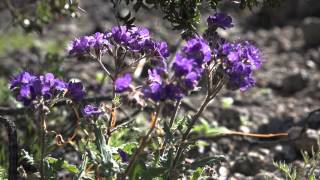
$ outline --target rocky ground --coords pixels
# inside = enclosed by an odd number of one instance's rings
[[[305,120],[311,111],[320,107],[320,3],[315,0],[311,2],[312,6],[305,5],[302,0],[296,0],[284,3],[282,7],[274,10],[262,9],[256,9],[252,11],[236,12],[232,13],[236,24],[234,28],[226,32],[221,32],[222,36],[232,40],[243,39],[248,39],[256,43],[258,47],[262,49],[264,63],[262,69],[256,73],[257,81],[257,86],[245,92],[223,90],[217,99],[209,105],[203,116],[209,123],[227,127],[231,129],[247,132],[268,133],[289,132],[289,137],[267,140],[263,139],[238,137],[224,137],[212,139],[206,149],[190,149],[190,157],[203,153],[216,154],[222,154],[226,156],[226,161],[212,169],[212,179],[250,179],[261,180],[266,176],[270,179],[283,179],[284,177],[273,165],[273,161],[284,161],[302,167],[303,163],[300,150],[310,150],[310,146],[315,146],[317,140],[320,136],[320,113],[314,113],[307,122]],[[88,11],[81,18],[70,23],[62,23],[46,32],[49,38],[55,38],[58,33],[60,38],[70,39],[75,36],[109,28],[115,23],[112,13],[112,7],[107,3],[103,3],[98,0],[83,1],[82,8]],[[173,52],[180,43],[178,33],[170,30],[170,24],[162,21],[160,16],[156,11],[149,12],[143,11],[136,15],[138,24],[142,23],[152,31],[155,36],[168,41]],[[68,77],[76,77],[88,82],[94,78],[94,71],[87,71],[92,68],[98,68],[96,64],[85,61],[67,60],[63,65],[64,71],[68,72]],[[30,62],[36,63],[38,57],[30,50],[25,50],[12,53],[0,59],[8,59],[0,62],[1,71],[7,71],[12,66],[17,66],[16,62],[21,62],[23,66],[30,68]],[[201,94],[186,100],[187,104],[198,105],[202,96]],[[232,104],[224,108],[220,107],[227,98],[232,99]],[[320,180],[320,169],[316,169],[317,177]],[[227,11],[231,11],[233,7],[223,7]],[[306,131],[301,134],[301,129],[305,127]],[[144,19],[147,13],[149,19]],[[13,62],[8,62],[9,58]]]

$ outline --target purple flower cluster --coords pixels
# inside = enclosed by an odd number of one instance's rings
[[[68,83],[54,77],[53,73],[48,73],[43,75],[37,76],[25,71],[18,74],[11,79],[10,84],[10,89],[14,92],[16,99],[22,103],[27,106],[32,105],[33,101],[42,99],[45,101],[51,100],[59,96],[63,96],[71,99],[77,101],[81,100],[85,95],[82,84],[80,82],[76,83],[72,82]]]
[[[181,52],[177,53],[177,54],[173,63],[173,69],[177,78],[179,78],[178,83],[179,83],[179,87],[185,92],[189,91],[194,89],[198,83],[198,82],[202,75],[204,67],[203,67],[205,63],[209,62],[211,59],[211,52],[210,48],[204,40],[200,38],[195,38],[190,40],[189,40],[186,45],[182,48]]]
[[[175,100],[179,99],[195,88],[203,73],[204,64],[211,60],[211,51],[209,47],[203,39],[199,38],[195,38],[188,41],[186,45],[182,47],[182,49],[176,56],[172,68],[174,72],[173,80],[168,83],[164,80],[162,70],[158,68],[153,69],[148,71],[149,77],[148,81],[148,85],[143,88],[143,92],[146,97],[151,99],[157,101],[168,99]]]
[[[150,69],[148,72],[149,77],[148,78],[148,83],[142,90],[145,97],[148,98],[152,99],[154,101],[162,101],[167,99],[176,100],[181,98],[183,94],[182,93],[179,87],[172,83],[166,83],[163,77],[160,76],[164,74],[162,72],[156,69]]]
[[[166,57],[169,57],[169,52],[167,43],[163,41],[157,41],[151,38],[149,30],[143,27],[134,27],[128,28],[125,26],[114,26],[111,30],[104,33],[100,33],[98,32],[92,35],[88,36],[84,36],[71,42],[68,49],[70,55],[82,55],[90,53],[92,51],[100,53],[109,52],[107,53],[112,53],[113,49],[120,46],[133,53],[147,56],[150,60],[150,64],[157,69],[163,73],[167,71]],[[130,89],[130,85],[132,78],[130,74],[125,74],[125,75],[116,79],[115,84],[115,88],[116,92],[121,93]]]
[[[151,59],[151,65],[156,66],[158,68],[162,67],[162,70],[166,69],[166,63],[165,61],[168,56],[169,58],[169,52],[167,43],[163,41],[157,41],[151,38],[149,30],[143,27],[133,27],[129,29],[125,26],[117,26],[112,28],[111,32],[107,32],[106,35],[111,44],[117,43],[115,44],[121,45],[126,48],[132,52],[139,54],[143,54],[147,56]]]
[[[222,59],[222,66],[225,72],[229,77],[229,81],[227,85],[230,89],[234,90],[239,89],[242,91],[244,91],[253,86],[254,86],[255,82],[253,75],[253,71],[260,68],[261,64],[261,57],[259,49],[247,41],[245,41],[238,43],[231,43],[227,42],[220,46],[220,48],[216,50],[217,58]]]
[[[210,28],[215,28],[213,29],[220,28],[225,29],[233,27],[232,20],[232,18],[226,14],[224,13],[220,13],[222,12],[218,13],[218,12],[213,15],[208,17],[207,21],[209,29]]]
[[[88,105],[86,105],[83,110],[84,115],[88,117],[91,116],[98,116],[102,114],[104,112],[98,107],[94,106],[90,104]]]
[[[150,56],[157,57],[161,59],[166,58],[169,56],[168,48],[166,43],[161,41],[156,41],[151,38],[150,33],[148,29],[143,27],[134,27],[128,28],[125,26],[114,26],[111,30],[104,33],[98,32],[92,35],[88,36],[84,36],[71,42],[68,49],[70,55],[82,55],[90,52],[91,48],[97,51],[105,52],[107,48],[112,49],[112,46],[121,46],[133,52],[143,54],[149,54]]]
[[[130,85],[132,81],[132,78],[130,74],[128,73],[124,75],[119,77],[115,80],[115,92],[120,93],[124,92],[125,91],[130,89]]]
[[[100,51],[105,51],[106,48],[110,45],[106,38],[104,34],[99,32],[96,32],[95,34],[88,36],[84,36],[74,40],[70,43],[68,47],[68,51],[70,55],[83,55],[89,53],[91,49],[92,49],[96,51],[102,50]]]

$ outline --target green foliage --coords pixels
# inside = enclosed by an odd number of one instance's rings
[[[281,171],[286,177],[286,179],[293,180],[298,180],[303,178],[303,177],[308,179],[311,180],[317,179],[319,177],[316,177],[315,172],[316,168],[319,168],[320,162],[320,142],[319,140],[317,150],[316,152],[312,146],[311,154],[306,151],[302,152],[301,152],[304,162],[304,163],[303,167],[294,167],[293,165],[289,165],[284,162],[275,162],[273,163],[275,167]]]
[[[221,106],[224,108],[231,108],[234,102],[234,101],[232,97],[225,97],[221,98]]]
[[[202,158],[202,159],[197,160],[190,165],[190,168],[193,169],[197,169],[199,167],[203,167],[207,165],[211,166],[219,163],[225,160],[225,158],[226,157],[217,155],[215,156]]]
[[[198,180],[201,176],[202,172],[203,174],[204,168],[202,167],[198,167],[193,173],[191,177],[189,178],[192,180]]]
[[[4,146],[0,146],[0,166],[1,164],[0,168],[2,168],[7,169],[9,165],[8,162],[9,164],[9,159],[7,155],[8,154],[8,150],[6,145],[2,145]]]
[[[106,174],[105,174],[106,176],[111,175],[112,175],[113,172],[118,172],[119,170],[119,166],[115,160],[113,159],[111,147],[110,146],[106,144],[106,140],[104,134],[103,134],[101,129],[97,127],[96,126],[94,130],[95,136],[95,143],[99,158],[97,162],[101,167]]]
[[[298,180],[299,178],[297,173],[297,169],[289,165],[288,165],[284,162],[273,162],[274,166],[282,172],[286,177],[286,179],[294,180]]]
[[[56,170],[66,169],[67,170],[70,172],[75,174],[79,172],[79,171],[75,165],[71,165],[66,161],[62,159],[58,159],[51,157],[47,157],[46,159],[49,165],[55,169]]]
[[[271,7],[279,6],[283,0],[237,0],[226,2],[219,0],[150,0],[146,1],[140,0],[125,0],[125,4],[132,4],[134,11],[138,12],[141,8],[148,9],[153,8],[161,10],[163,14],[163,19],[167,20],[171,23],[174,30],[183,30],[185,35],[191,34],[195,33],[196,29],[200,22],[201,16],[200,9],[203,5],[205,7],[209,5],[211,9],[216,10],[219,5],[223,3],[237,3],[241,9],[247,8],[252,9],[252,8],[260,5],[264,6]],[[135,18],[133,17],[131,11],[124,17],[120,18],[126,25],[130,26],[134,22]],[[112,0],[115,7],[120,4],[121,0]],[[122,17],[119,14],[118,17]]]
[[[5,168],[1,166],[0,167],[0,179],[7,179],[8,175],[7,177],[7,172],[6,168]]]
[[[217,136],[226,134],[231,131],[230,130],[224,127],[220,127],[214,126],[210,124],[205,120],[201,120],[201,123],[198,124],[194,126],[193,131],[201,134],[207,136]]]

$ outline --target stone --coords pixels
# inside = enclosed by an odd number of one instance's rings
[[[215,119],[217,119],[218,123],[222,126],[224,126],[231,129],[238,129],[241,125],[241,115],[239,111],[235,109],[227,108],[226,109],[222,108],[223,109],[218,109],[220,110],[216,113]]]
[[[293,74],[286,77],[282,80],[282,92],[286,95],[290,95],[300,91],[307,87],[309,80],[309,79],[306,73],[302,73],[298,72],[300,73]]]
[[[320,133],[317,131],[313,129],[308,129],[303,133],[302,133],[300,137],[296,139],[293,143],[294,146],[297,151],[306,151],[310,153],[312,152],[312,149],[313,147],[316,152],[319,148],[319,147],[317,143],[320,136]]]
[[[240,173],[245,175],[246,176],[253,176],[257,174],[263,167],[265,163],[263,161],[264,157],[258,153],[256,152],[250,152],[246,155],[241,155],[237,158],[235,163],[234,164],[231,169],[231,171]]]
[[[280,145],[275,146],[274,151],[274,161],[279,161],[284,162],[282,161],[289,162],[294,161],[297,156],[297,152],[292,146],[288,145],[284,145],[278,144]]]
[[[319,34],[320,28],[320,18],[316,17],[308,17],[303,20],[302,27],[301,26],[303,33],[306,47],[307,46],[316,46],[320,44],[320,32]]]

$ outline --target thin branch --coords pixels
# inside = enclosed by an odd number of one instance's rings
[[[114,81],[115,78],[114,78],[104,64],[103,65],[102,59],[102,55],[103,54],[99,53],[97,60],[107,75],[108,77]]]
[[[20,108],[16,108],[0,107],[0,115],[10,115],[8,116],[14,115],[12,116],[24,114],[30,110],[30,108],[26,107]],[[112,97],[110,96],[98,96],[94,97],[84,98],[83,102],[95,102],[108,101],[112,100]],[[55,104],[54,106],[56,107],[63,106],[69,104],[66,99],[65,101],[61,101]]]

